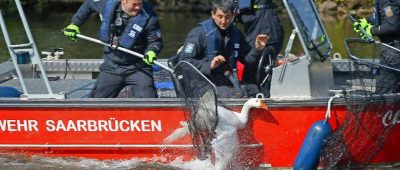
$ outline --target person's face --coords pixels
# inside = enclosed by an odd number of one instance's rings
[[[211,13],[214,21],[219,28],[223,30],[227,29],[231,23],[233,19],[233,15],[232,11],[224,12],[222,10],[218,9],[216,11],[212,11]]]
[[[142,0],[121,0],[121,7],[124,12],[131,16],[135,16],[141,11],[142,7]]]

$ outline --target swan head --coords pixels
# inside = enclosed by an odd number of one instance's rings
[[[255,108],[259,108],[268,110],[268,108],[266,104],[265,103],[262,98],[252,98],[248,100],[244,105],[244,107]]]

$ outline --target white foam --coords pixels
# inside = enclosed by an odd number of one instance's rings
[[[237,130],[240,125],[239,121],[236,116],[234,112],[221,107],[218,108],[219,116],[219,121],[215,131],[216,132],[216,136],[212,143],[213,154],[215,154],[215,165],[213,165],[210,159],[207,159],[202,161],[197,159],[192,161],[186,162],[180,160],[176,160],[172,163],[170,165],[184,169],[190,170],[201,169],[220,170],[230,168],[229,166],[232,160],[236,157],[238,149],[239,143],[238,141]]]
[[[214,170],[215,168],[210,159],[202,160],[197,159],[190,161],[184,161],[180,159],[177,159],[175,160],[168,165],[170,165],[181,169],[188,170],[200,170],[198,169],[207,170]]]

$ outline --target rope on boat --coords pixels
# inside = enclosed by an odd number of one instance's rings
[[[337,94],[329,98],[328,102],[327,109],[325,117],[325,121],[326,123],[331,116],[331,106],[333,99],[342,97],[344,95],[342,94]]]

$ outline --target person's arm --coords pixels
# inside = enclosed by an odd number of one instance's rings
[[[160,29],[160,25],[158,19],[156,15],[152,15],[150,19],[145,29],[146,29],[148,34],[146,35],[147,41],[147,47],[145,51],[145,52],[150,51],[152,51],[158,54],[162,50],[163,46],[162,38]]]
[[[243,34],[239,34],[241,35],[241,41],[240,45],[241,49],[240,50],[240,54],[239,61],[243,63],[254,64],[261,55],[265,47],[268,40],[268,38],[267,36],[262,34],[258,35],[257,36],[255,43],[255,47],[253,49],[244,38]]]
[[[206,75],[210,75],[211,71],[211,62],[205,54],[207,49],[206,48],[206,44],[204,34],[204,32],[200,26],[199,26],[195,28],[188,34],[186,41],[185,39],[185,42],[183,48],[180,54],[180,60],[188,61],[188,62],[192,64],[201,72]]]
[[[102,0],[94,2],[94,0],[86,0],[81,6],[71,19],[71,23],[66,27],[63,30],[64,35],[69,38],[73,41],[78,41],[77,34],[80,34],[80,26],[82,26],[93,12],[100,12],[100,8],[105,6],[106,0]]]
[[[371,23],[371,25],[374,21],[374,14],[370,14],[372,15],[368,15],[365,19],[369,22],[367,23]]]
[[[74,15],[71,20],[71,24],[72,23],[80,27],[81,26],[83,25],[93,12],[94,13],[100,13],[101,11],[101,6],[106,5],[103,3],[106,3],[106,0],[102,0],[94,2],[94,0],[86,0],[80,7],[76,13]]]
[[[397,34],[400,32],[400,9],[399,11],[400,6],[394,4],[389,7],[387,7],[384,9],[382,9],[382,11],[385,15],[380,17],[385,17],[380,20],[382,21],[379,26],[373,27],[372,27],[371,31],[372,35],[378,36],[384,36],[388,35]],[[400,3],[400,0],[398,0],[397,3]]]

